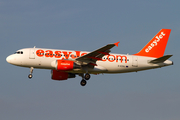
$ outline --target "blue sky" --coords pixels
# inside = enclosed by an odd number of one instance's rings
[[[0,0],[0,45],[1,55],[0,59],[1,65],[0,73],[1,77],[0,84],[0,119],[7,120],[19,120],[23,119],[30,120],[42,120],[59,119],[63,120],[82,119],[90,120],[94,119],[103,120],[156,120],[179,120],[180,116],[180,79],[179,69],[180,63],[179,50],[180,18],[180,11],[179,6],[180,2],[176,0],[150,0],[152,1],[142,0],[137,1],[131,0],[124,1],[120,0],[93,0],[89,1],[79,0],[61,0],[46,1],[32,0]],[[136,53],[162,28],[172,29],[165,53],[174,55],[170,60],[174,61],[174,65],[158,69],[149,70],[135,73],[117,74],[92,75],[91,79],[85,87],[80,86],[80,77],[59,82],[51,80],[50,75],[50,70],[43,70],[35,69],[33,75],[33,80],[28,80],[29,69],[11,65],[6,62],[6,57],[19,49],[29,47],[39,47],[77,50],[92,51],[105,45],[110,43],[114,43],[120,41],[119,47],[114,47],[112,50],[113,53],[132,54]]]

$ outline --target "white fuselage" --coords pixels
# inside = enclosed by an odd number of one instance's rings
[[[102,59],[97,61],[95,66],[92,68],[73,69],[72,71],[68,71],[68,72],[75,73],[84,73],[88,72],[93,74],[104,73],[122,73],[139,71],[149,69],[161,67],[171,65],[173,64],[173,62],[169,60],[167,60],[162,63],[154,64],[148,62],[156,58],[148,57],[146,57],[134,55],[116,54],[111,53],[110,55],[105,55]],[[88,53],[90,52],[82,51],[60,50],[56,49],[33,48],[26,48],[24,49],[19,50],[14,54],[8,56],[6,60],[10,63],[14,65],[25,67],[32,67],[42,69],[56,69],[56,60],[60,60],[63,59],[75,61],[75,59]]]

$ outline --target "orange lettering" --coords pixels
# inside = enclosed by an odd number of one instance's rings
[[[122,64],[123,58],[124,56],[125,60],[125,63],[127,63],[127,57],[126,56],[116,55],[116,62],[118,62],[118,58],[119,56]]]
[[[114,62],[115,58],[115,56],[113,55],[108,55],[107,58],[109,62]],[[108,58],[111,56],[113,56],[113,59],[112,60]]]
[[[76,53],[76,55],[72,54],[71,57],[73,59],[78,58],[76,57],[80,56],[80,51],[75,51]]]
[[[63,53],[65,57],[65,59],[68,59],[70,55],[72,52],[68,52],[70,53],[64,51]],[[63,57],[63,59],[64,59],[64,58]]]
[[[105,55],[102,60],[102,61],[106,61],[106,58],[108,57],[104,57],[108,55]]]
[[[45,57],[53,57],[53,51],[49,50],[45,51],[46,53],[45,52]]]
[[[43,57],[45,54],[45,57],[49,57],[53,58],[51,57],[60,58],[63,56],[63,58],[61,59],[69,59],[70,55],[72,59],[78,58],[78,57],[86,55],[88,53],[83,53],[80,55],[81,52],[79,51],[74,51],[76,55],[72,54],[71,53],[73,52],[61,51],[54,51],[54,53],[53,55],[53,51],[49,50],[46,50],[44,53],[44,50],[40,50],[42,49],[36,51],[36,55],[39,57]],[[100,60],[102,61],[106,61],[108,60],[110,62],[114,62],[114,61],[118,62],[120,59],[121,64],[123,62],[123,58],[125,59],[125,63],[127,63],[127,56],[115,55],[117,56],[113,55],[106,55],[102,58],[105,58]],[[99,58],[93,57],[90,58],[94,59],[99,60]],[[62,54],[63,52],[63,55]]]
[[[60,58],[61,56],[61,51],[55,51],[55,58]]]
[[[44,51],[42,50],[37,50],[36,52],[37,56],[41,57],[44,56]]]
[[[82,53],[81,56],[88,54],[86,53]]]

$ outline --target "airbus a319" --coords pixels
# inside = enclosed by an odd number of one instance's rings
[[[9,63],[17,66],[26,67],[30,68],[30,73],[28,76],[31,80],[34,67],[35,68],[42,69],[51,69],[51,78],[58,81],[65,80],[70,78],[74,78],[78,75],[82,77],[80,84],[84,87],[90,78],[90,74],[94,74],[109,73],[109,74],[120,73],[134,72],[151,69],[163,67],[168,66],[174,63],[168,59],[173,55],[164,55],[165,50],[171,30],[172,29],[162,29],[154,36],[144,48],[137,53],[132,55],[122,54],[115,54],[110,51],[114,46],[118,46],[119,42],[113,44],[109,44],[105,46],[91,52],[84,51],[66,50],[55,49],[37,48],[36,47],[32,48],[27,48],[21,49],[17,51],[13,54],[7,57],[6,60]]]

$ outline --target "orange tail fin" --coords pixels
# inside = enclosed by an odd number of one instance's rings
[[[166,45],[168,41],[169,36],[171,31],[171,29],[161,29],[150,41],[141,51],[133,55],[143,56],[152,57],[158,58],[163,56],[165,51]]]

